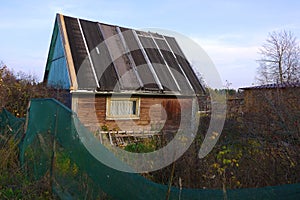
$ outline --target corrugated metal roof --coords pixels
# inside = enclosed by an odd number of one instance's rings
[[[241,88],[239,88],[245,90],[256,89],[268,89],[285,88],[293,88],[300,87],[300,82],[296,82],[288,83],[290,82],[287,82],[283,83],[278,83],[268,84],[256,86]]]
[[[73,60],[78,83],[78,89],[84,90],[113,91],[126,91],[130,90],[141,91],[174,92],[184,94],[189,94],[193,93],[200,94],[204,91],[197,77],[175,39],[176,38],[161,35],[156,33],[146,32],[90,21],[64,16],[65,25]]]

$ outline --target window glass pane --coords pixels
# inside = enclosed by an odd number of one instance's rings
[[[137,98],[124,99],[120,98],[111,98],[109,99],[108,99],[107,103],[109,103],[107,113],[107,117],[113,119],[123,118],[124,119],[137,118],[139,114],[139,102]]]
[[[132,114],[135,115],[136,115],[136,101],[132,101]]]
[[[110,110],[110,115],[113,116],[125,116],[136,115],[136,101],[122,100],[113,100],[111,101]]]

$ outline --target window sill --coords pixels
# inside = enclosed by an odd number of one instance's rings
[[[139,117],[106,117],[106,120],[138,120],[141,118]]]

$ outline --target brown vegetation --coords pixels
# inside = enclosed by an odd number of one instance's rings
[[[181,158],[171,165],[165,168],[145,175],[148,178],[156,182],[167,184],[171,183],[173,186],[191,188],[220,188],[227,189],[260,187],[284,184],[300,183],[300,154],[300,139],[299,141],[300,132],[299,121],[300,117],[298,108],[289,108],[287,104],[279,104],[275,106],[270,98],[263,107],[257,113],[236,112],[236,108],[233,109],[229,108],[227,117],[223,131],[218,143],[210,153],[203,159],[198,159],[198,152],[206,132],[210,120],[209,116],[201,116],[199,131],[197,137],[188,150]],[[39,181],[29,181],[22,172],[18,161],[17,142],[12,139],[9,135],[1,132],[1,141],[0,156],[2,160],[0,167],[0,197],[5,199],[12,198],[53,198],[51,195],[51,187],[48,176]],[[17,116],[22,117],[26,115],[27,105],[31,98],[52,96],[49,89],[38,83],[33,79],[25,76],[22,78],[18,77],[4,66],[0,68],[1,81],[0,84],[0,103]],[[146,146],[133,146],[127,150],[136,151],[148,151],[147,144],[143,144]],[[238,105],[232,102],[232,106],[242,107],[241,101],[236,101]],[[283,103],[286,96],[281,96]],[[57,97],[62,93],[56,92]],[[149,144],[154,145],[150,141]]]
[[[19,117],[25,117],[26,115],[27,109],[30,99],[35,98],[48,98],[52,97],[62,101],[66,101],[61,97],[66,93],[62,90],[57,90],[45,87],[44,83],[39,83],[34,77],[21,72],[16,73],[11,70],[5,65],[0,63],[0,106],[5,108],[16,116]],[[62,102],[66,104],[68,102]]]
[[[19,161],[19,149],[18,145],[22,137],[16,137],[16,135],[11,134],[9,129],[0,129],[0,156],[1,160],[0,167],[0,199],[55,199],[52,195],[52,190],[49,178],[49,174],[39,180],[34,180],[25,174],[24,174]],[[31,98],[59,97],[62,93],[61,91],[57,91],[46,88],[43,84],[37,83],[36,79],[23,73],[15,73],[2,64],[0,64],[0,105],[5,108],[18,117],[25,117],[26,115],[28,104]]]
[[[229,100],[227,117],[222,134],[217,144],[212,151],[203,159],[199,159],[197,156],[209,121],[209,117],[202,117],[200,121],[200,129],[197,138],[186,153],[176,162],[175,171],[173,179],[173,185],[180,187],[179,182],[182,182],[183,186],[189,188],[224,188],[228,189],[261,187],[296,183],[300,182],[300,165],[299,161],[300,157],[300,129],[299,127],[300,111],[289,103],[284,101],[285,96],[281,96],[281,104],[274,106],[274,101],[279,100],[271,98],[266,101],[264,106],[256,109],[256,113],[248,112],[244,112],[244,108],[243,99],[238,100],[232,97]],[[152,180],[162,183],[168,184],[173,166],[170,166],[151,174]]]

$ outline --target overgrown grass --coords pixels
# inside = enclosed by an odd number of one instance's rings
[[[19,160],[19,151],[18,144],[20,139],[16,139],[13,135],[5,133],[0,133],[0,156],[1,160],[0,165],[0,199],[57,199],[52,194],[52,190],[50,184],[48,175],[37,181],[33,181],[25,174],[21,168]]]
[[[172,186],[180,187],[180,181],[183,187],[190,188],[228,189],[253,188],[286,184],[294,184],[300,182],[300,175],[299,159],[300,145],[299,134],[294,134],[292,138],[287,135],[281,135],[273,133],[267,134],[263,134],[257,131],[253,134],[249,133],[249,128],[242,125],[240,120],[229,118],[227,119],[221,136],[211,152],[205,158],[199,159],[198,153],[202,143],[204,134],[206,133],[205,124],[208,124],[209,118],[203,117],[200,121],[204,126],[199,128],[199,133],[190,147],[176,162]],[[170,180],[170,175],[172,172],[173,164],[162,169],[152,172],[146,177],[157,183],[168,184]],[[255,124],[251,127],[254,131]]]

